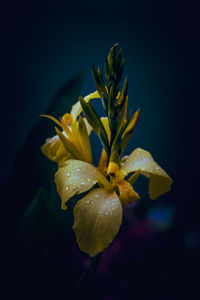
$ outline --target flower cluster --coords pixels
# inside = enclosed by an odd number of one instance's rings
[[[120,51],[116,53],[116,44],[111,49],[108,57],[105,62],[105,81],[103,78],[100,68],[93,67],[93,74],[95,83],[97,90],[84,98],[80,97],[78,102],[72,108],[71,113],[64,114],[60,121],[51,116],[46,116],[54,121],[61,129],[56,128],[57,135],[47,140],[45,144],[41,147],[43,153],[51,160],[58,163],[58,170],[55,175],[55,180],[57,191],[60,196],[62,209],[67,209],[66,202],[75,195],[89,191],[87,195],[77,202],[74,208],[74,223],[73,227],[79,247],[82,251],[94,256],[106,249],[118,233],[122,220],[123,207],[141,198],[132,187],[140,174],[149,178],[149,195],[151,199],[156,199],[161,195],[170,190],[172,180],[168,175],[154,160],[150,153],[140,148],[135,149],[129,156],[123,156],[127,145],[134,132],[139,119],[140,110],[137,110],[133,116],[130,113],[127,118],[128,94],[128,81],[126,77],[125,81],[120,92],[120,86],[124,65],[124,60]],[[92,163],[92,151],[89,137],[92,130],[96,133],[100,140],[102,145],[102,151],[98,166],[96,168]],[[105,113],[105,117],[100,118],[91,103],[91,99],[101,99]],[[131,173],[127,180],[125,178]]]

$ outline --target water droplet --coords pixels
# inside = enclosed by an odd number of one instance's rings
[[[148,159],[146,158],[144,158],[143,161],[148,161]]]
[[[90,182],[92,180],[89,178],[87,178],[87,181]]]
[[[86,200],[86,203],[89,204],[91,202],[88,200]]]
[[[155,169],[159,169],[159,167],[157,166],[155,166]]]
[[[108,212],[107,211],[103,214],[108,215]]]
[[[76,168],[76,172],[77,170],[79,173],[80,169],[81,168]]]
[[[69,176],[72,174],[69,172],[67,172],[66,175]]]
[[[142,171],[146,170],[144,169],[146,168],[141,168]]]
[[[99,198],[99,195],[97,194],[95,194],[95,198]]]
[[[81,184],[82,185],[84,185],[86,183],[82,181]]]
[[[92,201],[91,204],[94,204],[94,201]]]
[[[93,181],[93,184],[96,184],[96,181]]]
[[[104,202],[107,204],[109,204],[109,201],[107,200]]]
[[[65,190],[67,190],[65,191],[69,190],[69,186],[66,186]]]

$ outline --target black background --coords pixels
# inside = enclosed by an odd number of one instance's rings
[[[73,76],[82,71],[86,74],[82,90],[83,96],[95,89],[91,73],[92,63],[103,66],[104,59],[112,45],[118,41],[122,48],[126,63],[125,71],[129,77],[129,92],[130,106],[134,111],[140,106],[142,110],[141,119],[134,139],[127,152],[138,145],[150,151],[156,159],[174,179],[171,193],[161,199],[161,203],[174,206],[175,218],[173,228],[167,236],[156,239],[156,243],[161,247],[154,252],[148,243],[145,252],[147,265],[140,268],[137,258],[130,262],[130,268],[124,262],[114,271],[122,277],[134,278],[135,287],[122,287],[118,295],[114,294],[116,278],[112,275],[109,280],[112,287],[109,292],[103,289],[100,299],[140,299],[147,297],[161,299],[177,299],[186,295],[187,299],[197,299],[199,290],[196,274],[200,249],[199,194],[199,123],[198,108],[199,96],[197,91],[198,69],[197,63],[199,34],[198,27],[198,7],[191,2],[147,1],[130,2],[126,1],[77,2],[59,1],[55,3],[39,2],[8,1],[2,6],[1,31],[1,120],[2,124],[1,147],[1,168],[3,237],[5,235],[5,252],[2,256],[4,262],[7,291],[12,290],[23,297],[33,295],[46,297],[51,295],[52,290],[60,296],[71,299],[68,293],[71,289],[70,285],[76,275],[67,276],[69,282],[59,288],[59,280],[53,277],[52,267],[41,262],[35,254],[25,254],[26,248],[23,243],[17,246],[16,232],[20,218],[38,187],[35,178],[36,174],[29,173],[33,152],[26,154],[23,162],[27,168],[18,168],[15,174],[19,183],[25,171],[33,190],[26,191],[22,181],[20,188],[15,188],[8,179],[16,154],[33,125],[37,122],[39,115],[44,112],[58,88]],[[145,289],[141,282],[146,282],[147,278],[151,278],[149,288]],[[165,276],[163,281],[158,278],[164,269]],[[184,242],[189,235],[189,247],[184,246]],[[94,293],[98,296],[98,289],[94,289]],[[136,263],[136,271],[132,270]]]

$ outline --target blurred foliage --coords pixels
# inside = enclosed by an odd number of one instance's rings
[[[54,174],[58,166],[45,158],[42,154],[40,149],[47,137],[55,136],[54,126],[49,126],[48,120],[38,117],[38,121],[30,131],[23,144],[17,154],[5,188],[5,194],[7,199],[9,199],[9,204],[13,207],[12,211],[14,212],[13,217],[16,222],[23,215],[24,211],[32,200],[38,189],[42,186],[46,187],[51,200],[55,198]],[[56,117],[62,116],[66,112],[70,111],[71,107],[78,98],[80,94],[81,89],[84,77],[83,73],[80,73],[68,81],[61,87],[53,98],[45,112],[40,112],[43,113],[50,114]],[[20,201],[15,201],[16,194],[20,197]]]
[[[28,207],[20,223],[20,233],[22,237],[26,239],[31,246],[44,245],[48,245],[48,242],[54,239],[57,234],[58,234],[60,227],[58,216],[50,201],[48,196],[44,188],[40,188],[37,193],[33,200]]]

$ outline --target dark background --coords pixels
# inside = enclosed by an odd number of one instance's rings
[[[145,239],[146,235],[128,235],[123,230],[119,239],[125,247],[114,256],[116,247],[108,249],[107,256],[115,257],[106,270],[100,270],[92,290],[99,299],[143,299],[147,297],[159,299],[177,299],[186,295],[186,299],[197,299],[199,292],[196,273],[199,260],[200,237],[198,177],[199,157],[198,107],[199,97],[197,91],[198,17],[197,8],[192,2],[146,1],[126,1],[76,2],[60,1],[55,4],[40,2],[9,1],[2,7],[1,30],[1,123],[1,159],[2,213],[5,253],[2,260],[6,262],[4,276],[8,285],[7,289],[13,288],[14,292],[22,297],[34,294],[38,296],[50,296],[53,291],[58,295],[71,299],[69,293],[75,288],[73,284],[84,269],[83,260],[87,261],[87,257],[77,254],[70,258],[70,272],[65,274],[66,282],[61,282],[51,263],[46,261],[22,240],[18,236],[19,222],[32,198],[40,185],[39,178],[32,168],[35,151],[40,155],[40,149],[31,144],[30,134],[28,151],[22,152],[20,160],[16,163],[17,154],[33,126],[38,122],[38,116],[46,111],[57,90],[68,80],[83,71],[84,77],[81,93],[82,97],[95,90],[91,72],[92,63],[102,66],[105,58],[112,45],[118,41],[126,61],[125,72],[129,78],[129,106],[133,111],[141,107],[141,119],[127,153],[137,146],[150,151],[158,163],[170,174],[174,181],[171,192],[152,204],[151,208],[171,209],[173,218],[166,230],[157,229],[150,233],[144,217],[144,208],[138,209],[133,218],[137,220],[138,231],[153,234],[152,238]],[[60,255],[61,240],[54,242],[54,255]],[[40,129],[37,136],[41,144],[45,141],[40,139]],[[69,109],[76,99],[68,104]],[[46,120],[41,125],[49,126]]]

